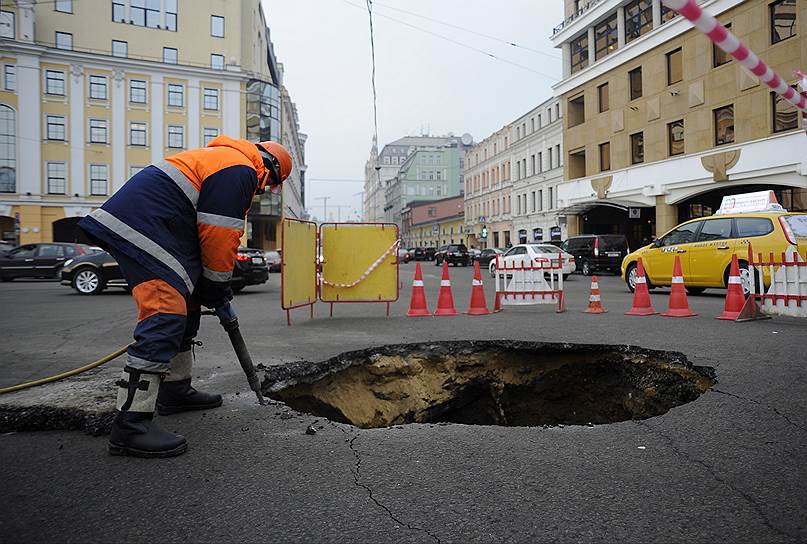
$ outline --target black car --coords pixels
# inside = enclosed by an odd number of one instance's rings
[[[424,261],[429,260],[427,252],[427,248],[419,247],[410,251],[413,257],[413,260],[418,261]]]
[[[629,252],[627,238],[623,235],[582,235],[569,238],[562,244],[561,249],[575,257],[577,269],[585,275],[590,275],[597,271],[607,270],[619,275],[622,261]]]
[[[86,244],[50,242],[26,244],[16,247],[4,253],[0,258],[0,280],[5,281],[11,281],[16,278],[41,278],[58,279],[60,271],[65,262],[73,258],[92,254],[92,248]]]
[[[490,262],[495,259],[497,255],[503,254],[503,251],[497,248],[489,248],[487,249],[483,249],[480,254],[475,259],[480,265],[480,267],[488,267]]]
[[[467,247],[461,244],[451,244],[439,248],[435,254],[435,264],[439,266],[446,262],[455,266],[461,265],[464,266],[471,264],[471,259]]]
[[[426,256],[425,260],[430,261],[434,260],[435,259],[436,249],[435,247],[429,247],[425,248],[425,256]]]
[[[99,293],[108,287],[129,288],[115,259],[106,251],[95,254],[82,256],[67,261],[61,271],[61,284],[72,287],[79,293],[85,295],[91,295]],[[237,255],[230,288],[235,292],[242,290],[245,286],[265,283],[268,278],[268,270],[262,250],[239,248]]]

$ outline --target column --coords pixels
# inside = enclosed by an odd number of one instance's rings
[[[41,105],[41,82],[39,56],[25,54],[17,54],[17,74],[18,104],[17,121],[18,133],[16,154],[17,160],[17,190],[22,196],[27,194],[38,196],[42,195],[42,176],[43,166],[41,160],[42,124]],[[83,145],[83,141],[79,141],[79,145]]]
[[[678,209],[677,205],[666,204],[666,198],[664,195],[656,196],[656,204],[655,208],[656,212],[656,224],[655,235],[660,236],[675,227],[678,223]]]
[[[618,43],[618,48],[623,48],[626,42],[625,21],[625,16],[624,7],[619,7],[617,10],[617,21]]]
[[[151,152],[152,162],[155,163],[162,159],[164,152],[164,141],[166,128],[164,124],[164,84],[162,75],[154,74],[151,79],[150,105],[151,109],[151,120],[150,141],[148,142],[151,148]]]
[[[196,78],[192,78],[188,80],[188,98],[187,117],[188,121],[187,132],[187,148],[192,149],[200,146],[200,127],[199,123],[200,109],[200,80]]]
[[[658,28],[661,24],[661,0],[652,0],[652,11],[653,29]]]
[[[562,74],[563,80],[571,75],[571,62],[570,45],[568,42],[564,42],[561,47],[562,51]]]
[[[580,235],[581,231],[579,222],[580,216],[575,214],[566,214],[566,222],[567,238],[570,237]]]
[[[69,134],[70,150],[70,169],[68,194],[83,197],[87,195],[85,180],[87,173],[85,169],[85,144],[86,140],[85,133],[85,81],[82,64],[72,64],[70,71],[69,103],[70,113],[68,121],[70,130]]]
[[[115,69],[113,72],[111,97],[112,101],[111,140],[112,152],[112,162],[109,173],[110,195],[117,190],[129,179],[126,164],[126,138],[125,115],[126,107],[125,84],[125,75],[122,69]]]
[[[240,81],[227,80],[224,84],[222,101],[223,103],[223,120],[224,134],[233,138],[243,137],[240,130],[241,126],[241,86]]]
[[[593,26],[588,28],[588,66],[591,66],[595,61],[596,50],[595,41],[595,31]]]

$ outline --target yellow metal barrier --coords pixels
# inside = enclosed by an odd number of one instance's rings
[[[284,219],[282,229],[281,304],[282,308],[287,311],[287,320],[290,320],[288,310],[308,305],[311,306],[311,314],[313,318],[313,305],[317,299],[317,227],[315,223],[290,219]]]

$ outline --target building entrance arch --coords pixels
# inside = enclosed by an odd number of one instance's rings
[[[581,234],[620,234],[625,235],[631,248],[636,248],[651,243],[655,225],[655,209],[648,207],[634,208],[610,205],[597,205],[590,208],[581,214]]]
[[[0,215],[0,240],[17,244],[17,238],[15,228],[15,221],[13,217],[8,216]]]

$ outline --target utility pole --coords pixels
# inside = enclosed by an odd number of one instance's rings
[[[341,222],[341,209],[344,208],[351,208],[351,206],[347,205],[335,205],[331,207],[336,207],[337,209],[338,219],[337,217],[337,222]]]
[[[328,196],[324,196],[326,197],[317,197],[314,199],[319,200],[323,200],[324,202],[324,211],[323,213],[324,221],[327,221],[327,201],[332,197]]]

